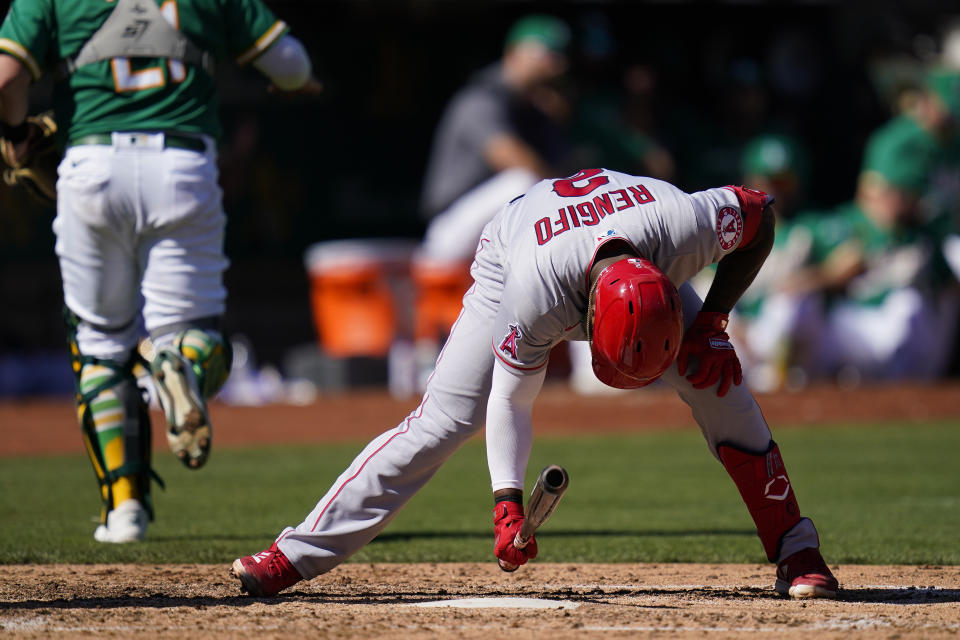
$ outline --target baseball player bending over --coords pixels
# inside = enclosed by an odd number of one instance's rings
[[[504,207],[484,229],[471,269],[474,284],[464,297],[462,311],[444,347],[420,405],[402,423],[371,441],[299,526],[284,529],[267,550],[236,560],[231,569],[251,595],[273,595],[299,581],[328,572],[373,539],[455,450],[486,423],[487,454],[494,498],[495,556],[517,566],[537,556],[535,540],[521,551],[511,544],[523,520],[523,482],[532,442],[532,406],[544,380],[550,349],[562,340],[589,340],[594,370],[601,381],[616,388],[640,388],[662,378],[690,406],[711,450],[728,471],[753,518],[768,559],[777,565],[775,590],[797,598],[834,597],[839,585],[821,557],[817,532],[811,520],[801,516],[785,466],[760,409],[742,381],[740,365],[725,331],[729,312],[763,263],[775,237],[771,199],[762,192],[731,186],[688,194],[665,182],[602,169],[588,169],[567,178],[542,181]],[[718,263],[715,281],[702,302],[686,281],[713,261]]]
[[[224,384],[231,369],[231,347],[218,328],[227,295],[221,279],[228,262],[223,253],[224,221],[214,139],[221,134],[216,107],[213,61],[231,55],[240,65],[251,63],[281,90],[313,93],[320,90],[304,48],[259,0],[118,0],[114,2],[78,2],[74,0],[14,0],[0,30],[0,120],[3,126],[4,159],[17,170],[28,170],[31,145],[38,141],[39,129],[27,116],[29,83],[41,77],[45,61],[56,60],[55,119],[65,151],[56,185],[57,216],[53,224],[63,284],[70,350],[76,381],[78,415],[103,499],[102,522],[93,535],[100,542],[120,543],[143,539],[151,515],[150,481],[157,478],[150,466],[150,425],[144,399],[135,376],[141,362],[151,372],[168,425],[167,434],[172,451],[191,470],[202,466],[209,455],[212,433],[205,401]],[[153,342],[148,362],[136,350],[144,328]]]

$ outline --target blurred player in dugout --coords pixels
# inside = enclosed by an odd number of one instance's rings
[[[747,293],[741,303],[757,298],[755,314],[744,304],[738,308],[749,320],[738,337],[749,382],[758,389],[800,385],[809,380],[828,378],[851,383],[867,380],[932,379],[945,373],[955,332],[958,307],[954,281],[944,256],[952,215],[959,203],[956,187],[960,173],[960,142],[955,127],[960,108],[960,76],[954,72],[931,69],[910,108],[892,118],[868,138],[854,200],[828,211],[807,211],[777,230],[778,244],[754,284],[763,291],[757,296]],[[766,186],[747,176],[750,186]]]
[[[570,30],[566,22],[548,15],[529,15],[514,23],[506,36],[502,58],[475,73],[450,100],[436,129],[421,195],[421,215],[429,220],[425,237],[414,259],[413,273],[418,299],[415,324],[418,378],[414,385],[421,392],[446,334],[459,313],[461,297],[470,285],[469,266],[484,226],[504,203],[519,195],[542,178],[564,173],[571,153],[563,127],[570,106],[555,84],[567,72]]]
[[[205,401],[224,384],[231,367],[231,347],[219,328],[226,297],[222,276],[228,264],[223,252],[225,218],[218,181],[216,141],[221,134],[213,72],[213,61],[233,58],[238,65],[253,65],[280,91],[310,94],[320,90],[305,49],[260,0],[118,0],[114,2],[79,2],[67,0],[14,0],[0,30],[0,116],[4,137],[21,153],[37,133],[28,123],[29,85],[47,72],[55,75],[54,110],[64,156],[58,170],[56,218],[53,223],[64,292],[69,344],[76,381],[78,418],[103,500],[102,521],[93,534],[97,542],[118,543],[141,540],[153,515],[150,480],[159,480],[150,464],[150,422],[138,373],[151,373],[167,423],[167,436],[174,454],[191,470],[205,464],[213,435]],[[150,349],[137,350],[144,332],[150,337]],[[134,29],[139,38],[123,37]]]
[[[789,242],[791,229],[806,204],[810,172],[809,155],[803,143],[792,135],[781,133],[764,133],[749,140],[742,152],[740,165],[742,180],[745,185],[771,194],[776,199],[777,227],[774,243],[770,254],[751,285],[738,302],[734,310],[737,323],[731,334],[731,340],[736,344],[744,369],[744,375],[751,387],[759,391],[768,391],[783,385],[785,370],[783,349],[787,336],[783,334],[787,329],[779,322],[781,306],[781,288],[791,273],[803,267],[808,257],[806,243]]]

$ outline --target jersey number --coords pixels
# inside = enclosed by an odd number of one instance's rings
[[[155,66],[136,71],[133,70],[129,58],[125,57],[111,58],[111,65],[116,93],[135,91],[165,86],[165,81],[163,66]],[[175,28],[179,29],[179,18],[177,0],[166,0],[160,7],[160,12],[169,24]],[[186,77],[186,70],[182,62],[178,60],[167,60],[166,64],[171,82],[177,83],[182,82]]]
[[[602,169],[585,169],[565,179],[559,180],[553,182],[553,191],[558,195],[564,197],[578,197],[586,195],[601,186],[609,183],[609,177],[601,175]],[[577,184],[585,182],[585,184]]]

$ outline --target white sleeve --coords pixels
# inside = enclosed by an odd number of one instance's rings
[[[493,366],[492,384],[487,406],[486,427],[486,443],[488,464],[493,491],[508,488],[524,489],[524,478],[532,444],[532,409],[534,401],[540,390],[546,375],[546,366],[536,372],[525,375],[508,367],[498,361]]]
[[[312,71],[312,65],[308,55],[302,44],[293,36],[286,34],[252,62],[253,66],[270,79],[276,87],[284,91],[294,90],[303,86],[309,78]]]

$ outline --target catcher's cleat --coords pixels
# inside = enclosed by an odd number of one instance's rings
[[[814,548],[808,548],[793,554],[779,563],[777,568],[775,588],[780,595],[787,595],[798,599],[815,598],[836,598],[839,586],[837,580],[833,575],[823,559],[818,549]]]
[[[205,403],[197,388],[196,378],[192,369],[177,352],[171,349],[161,349],[156,355],[151,365],[160,403],[166,416],[167,426],[167,439],[173,453],[188,467],[194,469],[201,467],[206,461],[210,451],[212,430]]]
[[[94,533],[95,541],[106,543],[124,543],[140,541],[144,539],[149,519],[148,513],[141,503],[135,499],[127,499],[107,514],[106,523],[98,526]]]
[[[268,549],[246,557],[237,559],[233,562],[230,573],[241,581],[241,590],[253,596],[266,597],[273,596],[303,579],[296,569],[274,543]]]

